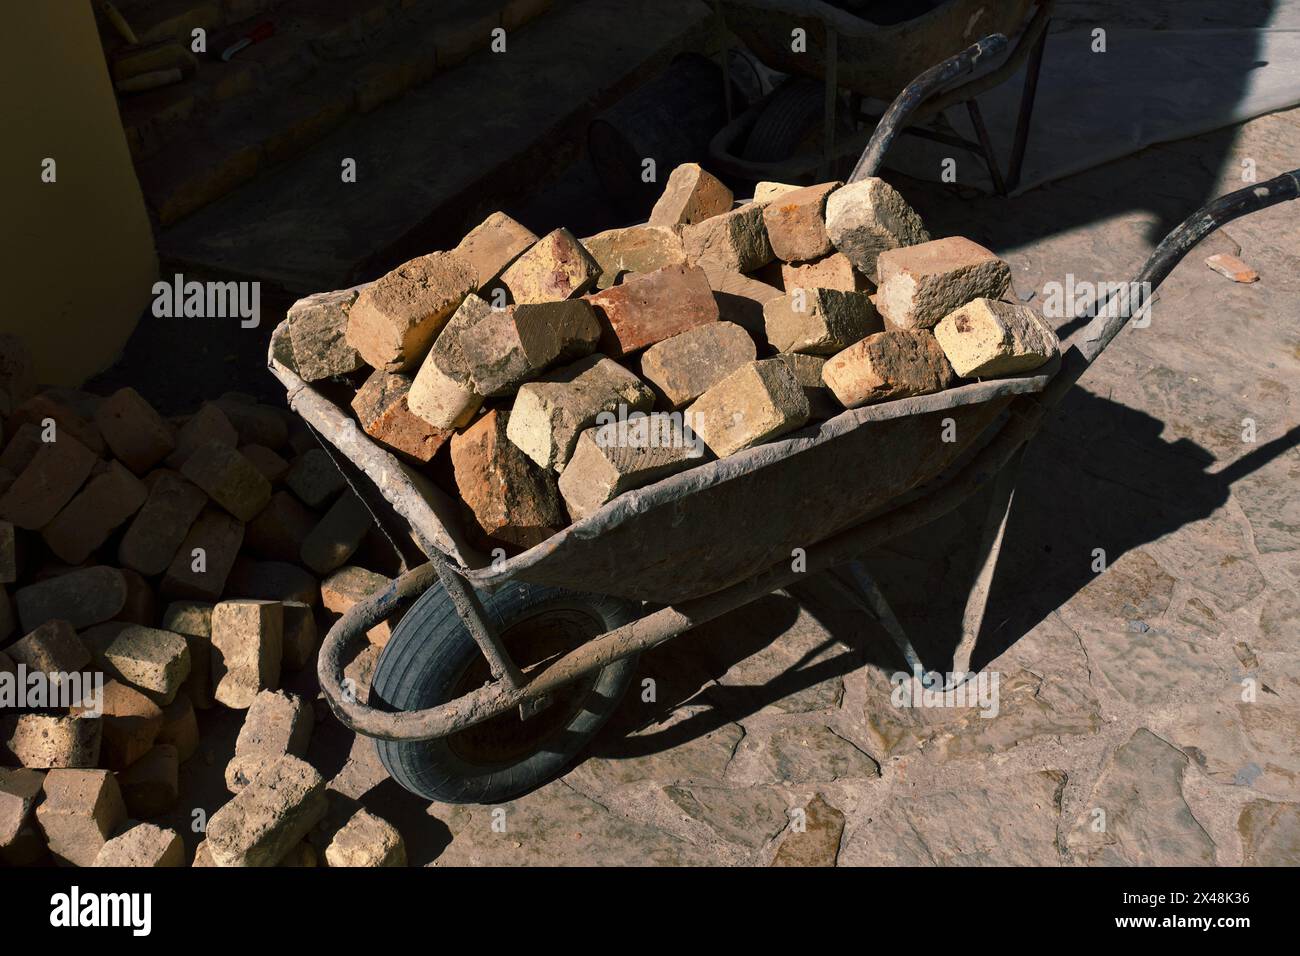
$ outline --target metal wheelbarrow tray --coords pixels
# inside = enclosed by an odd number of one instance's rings
[[[1238,216],[1298,197],[1300,170],[1222,197],[1196,212],[1162,241],[1135,279],[1139,293],[1124,311],[1098,307],[1098,315],[1064,345],[1061,356],[1032,374],[968,384],[942,392],[850,410],[785,438],[687,471],[617,497],[603,508],[511,559],[487,562],[464,542],[452,501],[366,436],[350,417],[276,360],[274,337],[269,367],[288,388],[290,406],[368,478],[405,521],[429,560],[344,614],[326,636],[317,664],[320,684],[337,716],[353,731],[380,739],[383,762],[405,787],[442,799],[492,803],[537,785],[568,761],[608,716],[631,675],[635,655],[821,569],[843,568],[861,604],[891,634],[910,670],[925,669],[886,601],[857,558],[871,548],[930,523],[992,483],[993,494],[952,672],[965,676],[983,616],[1023,448],[1048,414],[1190,248],[1215,229]],[[404,710],[361,703],[342,671],[370,630],[416,601],[427,610],[419,619],[460,635],[477,659],[452,694],[447,683],[422,690],[427,705]],[[480,744],[495,746],[504,721],[531,725],[576,688],[598,703],[581,703],[563,744],[538,743],[533,752],[496,754],[496,776],[482,786],[448,790],[446,780],[421,777],[408,766],[423,746],[445,745],[478,730]],[[520,666],[502,634],[514,626],[501,609],[514,599],[529,615],[528,593],[555,590],[563,615],[586,600],[606,626],[588,630],[580,641]],[[924,93],[910,87],[895,102],[855,171],[854,181],[874,172],[893,132]],[[408,632],[402,665],[410,672],[423,635]],[[973,62],[970,49],[952,60]]]

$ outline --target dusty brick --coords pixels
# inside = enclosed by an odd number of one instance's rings
[[[570,299],[581,295],[593,287],[601,271],[599,264],[567,229],[559,228],[539,240],[516,260],[501,276],[515,303],[530,304]]]
[[[303,540],[320,518],[316,513],[308,509],[288,491],[276,491],[265,508],[246,526],[245,545],[248,550],[259,556],[270,559],[285,561],[297,560]]]
[[[175,804],[179,794],[179,761],[177,748],[169,744],[159,744],[125,770],[118,773],[119,785],[129,814],[136,818],[154,817],[166,812]]]
[[[335,572],[321,583],[321,601],[326,609],[337,614],[342,614],[360,602],[391,584],[389,579],[375,572],[352,566],[347,566]],[[391,635],[391,628],[395,620],[391,618],[368,631],[368,638],[371,644],[377,647],[385,646]]]
[[[218,442],[210,442],[194,451],[182,468],[182,475],[200,488],[213,500],[242,521],[250,520],[269,503],[272,491],[271,485],[252,463],[236,450]]]
[[[878,309],[888,325],[895,328],[933,328],[945,315],[977,298],[997,299],[1010,285],[1010,267],[987,249],[962,237],[951,237],[880,253],[878,261],[879,282],[875,300]]]
[[[795,185],[766,181],[760,181],[755,186],[753,200],[757,202],[767,203],[777,199],[787,194],[797,191],[803,187]]]
[[[305,755],[314,725],[314,711],[307,701],[296,695],[267,690],[258,694],[249,707],[236,742],[234,756],[225,769],[226,787],[233,793],[237,793],[249,784],[258,771],[281,755],[288,754],[300,757]]]
[[[764,204],[750,203],[734,210],[685,227],[682,236],[687,263],[710,269],[737,272],[750,272],[760,268],[773,260],[774,256],[763,221]]]
[[[34,832],[34,807],[42,791],[44,774],[25,768],[0,768],[0,863],[10,866],[27,865],[36,861],[44,844]],[[30,846],[33,842],[40,843],[39,847]]]
[[[184,845],[177,831],[148,823],[138,823],[107,841],[98,852],[93,865],[97,867],[171,868],[185,866]]]
[[[116,778],[107,770],[56,769],[47,774],[44,783],[44,799],[36,809],[37,819],[45,834],[51,853],[58,859],[76,866],[91,866],[105,843],[126,821],[126,811]]]
[[[869,177],[861,181],[841,187],[829,197],[826,207],[827,232],[836,249],[847,256],[856,268],[865,276],[874,280],[877,274],[877,258],[887,250],[929,242],[930,238],[917,214],[893,188],[879,178]]]
[[[440,429],[454,429],[468,424],[481,405],[484,398],[476,392],[462,343],[472,336],[477,325],[492,314],[492,307],[477,295],[469,294],[438,336],[416,375],[406,396],[410,410],[426,422]]]
[[[302,602],[283,601],[283,642],[282,667],[289,670],[299,670],[314,664],[318,641],[318,636],[313,611],[310,605]]]
[[[351,404],[367,434],[389,449],[402,453],[419,462],[429,462],[451,435],[451,428],[437,428],[410,410],[409,401],[412,384],[411,379],[404,375],[376,370],[357,392]]]
[[[271,448],[278,448],[284,445],[288,438],[288,422],[294,417],[283,408],[257,403],[252,397],[233,392],[223,394],[215,402],[236,430],[238,438],[237,445],[259,444]]]
[[[89,476],[97,460],[94,453],[74,437],[65,433],[55,441],[42,444],[30,462],[0,499],[0,519],[9,521],[19,528],[34,530],[44,527],[67,504]]]
[[[945,316],[935,327],[934,336],[957,374],[963,378],[984,378],[1030,371],[1044,364],[1058,352],[1059,344],[1056,335],[1041,317],[1030,307],[984,298],[978,298]]]
[[[491,214],[481,223],[469,232],[453,251],[468,264],[476,277],[476,290],[481,291],[491,286],[516,259],[538,241],[538,237],[531,231],[507,215],[499,211]]]
[[[280,481],[288,472],[289,464],[283,457],[273,450],[262,445],[252,444],[238,447],[238,452],[269,482],[273,484]]]
[[[459,256],[451,253],[434,253],[408,262],[367,286],[352,305],[345,339],[372,367],[395,371],[404,371],[417,365],[443,326],[466,296],[477,288],[477,276],[472,266]]]
[[[294,459],[285,480],[286,485],[305,504],[313,508],[320,508],[324,506],[347,486],[346,480],[325,451],[319,448],[311,448]]]
[[[706,267],[705,272],[718,307],[720,320],[739,325],[758,341],[765,341],[765,327],[763,315],[763,308],[766,302],[781,295],[781,289],[767,283],[736,272]]]
[[[500,312],[493,312],[475,324],[472,336],[462,337],[461,345],[474,392],[486,396],[505,396],[511,394],[524,382],[535,377],[557,362],[569,361],[592,353],[601,339],[601,327],[595,311],[587,301],[578,300],[511,306]]]
[[[103,661],[117,677],[123,680],[161,704],[171,703],[190,671],[190,659],[188,647],[183,636],[164,630],[136,625],[126,625],[120,629],[103,653]]]
[[[233,709],[248,708],[260,691],[276,687],[279,683],[282,656],[283,610],[278,602],[249,600],[219,602],[212,611],[212,668],[215,700]]]
[[[35,769],[66,768],[89,768],[97,766],[102,758],[102,725],[100,719],[74,714],[62,716],[25,713],[0,718],[0,754],[15,761],[24,767]]]
[[[688,330],[651,346],[642,357],[641,373],[662,395],[669,406],[675,409],[684,406],[739,367],[756,359],[756,349],[753,340],[742,327],[728,322],[714,322]]]
[[[15,428],[11,419],[8,426],[13,432],[0,455],[0,468],[15,476],[22,473],[32,461],[37,453],[44,445],[41,439],[41,428],[29,423],[20,425]]]
[[[593,356],[558,370],[539,381],[522,386],[508,420],[506,435],[510,441],[541,467],[561,471],[568,460],[580,432],[594,424],[601,413],[648,411],[654,406],[654,396],[650,389],[631,372],[604,356]]]
[[[648,225],[674,227],[698,223],[731,210],[734,198],[732,191],[714,176],[695,163],[686,163],[675,168],[670,175],[663,192],[653,208],[648,221]]]
[[[677,265],[630,277],[620,285],[586,297],[594,307],[602,325],[601,349],[611,356],[623,356],[687,330],[717,320],[718,309],[704,269]]]
[[[810,417],[815,419],[833,417],[842,411],[841,406],[823,380],[823,372],[827,358],[801,353],[788,352],[772,357],[785,363],[794,375],[809,402],[810,408]]]
[[[118,559],[122,565],[147,576],[161,574],[173,559],[207,503],[207,495],[200,489],[174,472],[161,470],[150,476],[148,496],[119,544]]]
[[[469,507],[481,532],[490,542],[527,548],[549,536],[565,524],[553,473],[536,467],[506,436],[508,413],[493,410],[452,440],[451,453],[456,483],[460,496]]]
[[[812,354],[833,355],[869,334],[884,329],[880,319],[867,294],[825,289],[797,289],[771,300],[764,307],[767,341],[781,352],[803,352]]]
[[[114,618],[124,607],[127,595],[126,583],[119,569],[102,566],[94,566],[46,579],[18,590],[16,594],[18,613],[24,631],[32,631],[47,621],[62,618],[77,630]]]
[[[130,387],[124,387],[100,403],[95,412],[95,422],[112,454],[136,475],[143,475],[173,452],[176,446],[172,430],[152,406]]]
[[[102,742],[100,750],[100,765],[113,769],[125,769],[152,749],[162,726],[162,709],[145,695],[121,681],[111,678],[104,683],[100,709],[102,729]],[[74,708],[74,713],[96,713],[92,707]]]
[[[890,330],[868,336],[828,360],[823,371],[823,379],[841,404],[848,408],[935,392],[948,387],[954,379],[953,370],[933,334],[924,330]]]
[[[764,223],[774,255],[783,262],[804,262],[820,258],[835,250],[826,231],[824,215],[827,199],[831,193],[843,184],[831,182],[801,188],[781,195],[767,204],[763,211]]]
[[[156,740],[159,745],[166,744],[175,748],[178,762],[185,762],[197,751],[200,740],[195,709],[187,693],[180,693],[172,702],[162,709],[162,722]]]
[[[29,672],[36,671],[51,673],[81,671],[91,660],[91,654],[67,621],[57,619],[47,621],[7,648],[6,652],[13,661],[26,665]]]
[[[346,337],[350,310],[359,295],[355,288],[311,295],[294,303],[287,312],[288,332],[297,374],[309,383],[337,375],[345,375],[360,369],[364,364],[363,358]]]
[[[244,528],[243,523],[223,513],[210,510],[200,516],[194,523],[177,551],[162,580],[161,593],[167,600],[188,599],[213,601],[221,595],[242,543]]]
[[[113,460],[101,473],[92,477],[85,485],[42,531],[42,536],[52,552],[61,560],[72,565],[81,564],[106,541],[111,533],[140,509],[148,495],[145,485],[121,464]]]
[[[175,448],[165,461],[170,468],[178,469],[198,447],[213,441],[234,448],[238,442],[238,432],[219,405],[211,402],[206,402],[176,430]]]
[[[17,428],[27,424],[36,427],[43,443],[54,443],[66,436],[70,436],[83,444],[97,457],[102,456],[107,448],[97,425],[77,408],[67,402],[60,400],[52,390],[48,390],[30,398],[17,407],[9,418],[8,427]],[[55,423],[53,429],[48,428],[48,421]]]
[[[18,569],[18,544],[14,526],[12,522],[0,521],[0,584],[14,583],[17,579]]]
[[[183,696],[187,697],[195,708],[206,709],[213,705],[211,671],[211,643],[210,639],[212,604],[188,601],[178,601],[168,605],[164,612],[161,624],[164,629],[179,634],[184,638],[189,649],[191,665],[189,677],[185,680]]]
[[[679,231],[667,226],[637,225],[630,227],[611,229],[582,240],[582,244],[597,262],[602,270],[596,284],[598,289],[605,289],[617,284],[623,274],[652,272],[668,266],[685,264],[685,254]]]
[[[302,563],[319,575],[324,575],[345,564],[361,544],[367,532],[373,525],[374,519],[367,507],[355,494],[348,492],[339,498],[303,540],[300,554]]]
[[[722,458],[803,426],[810,416],[808,399],[788,366],[780,360],[764,360],[751,363],[737,370],[707,391],[690,407],[692,427],[713,453]]]
[[[228,596],[277,601],[291,600],[314,605],[318,601],[319,587],[316,578],[309,572],[295,564],[275,561],[252,561],[240,556],[236,561],[228,579],[226,589]]]
[[[685,436],[680,426],[668,418],[656,419],[647,417],[628,419],[586,429],[580,435],[572,455],[558,481],[558,488],[574,521],[584,518],[625,491],[653,482],[690,466],[699,460],[703,446],[697,449]]]
[[[405,847],[401,835],[392,825],[363,809],[358,809],[333,836],[325,852],[326,863],[331,867],[405,867],[407,862]]]
[[[265,767],[252,782],[212,816],[208,825],[205,842],[212,861],[219,866],[273,866],[287,855],[328,812],[328,804],[321,775],[308,764],[296,757],[285,755]]]
[[[787,290],[825,288],[851,292],[870,292],[873,286],[853,265],[844,253],[834,252],[818,259],[801,263],[783,262],[781,266],[783,288]]]

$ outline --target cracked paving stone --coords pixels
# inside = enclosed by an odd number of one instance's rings
[[[729,723],[708,732],[681,739],[673,732],[687,723],[687,719],[652,725],[609,744],[628,754],[624,756],[592,756],[574,768],[566,777],[585,790],[602,791],[608,788],[643,782],[662,784],[716,783],[720,781],[745,732],[738,724]],[[692,714],[708,714],[707,709],[692,709]]]
[[[1183,570],[1174,572],[1198,590],[1208,595],[1216,608],[1223,612],[1230,612],[1251,602],[1266,588],[1267,584],[1250,554],[1245,535],[1236,523],[1220,515],[1183,525],[1176,533],[1160,541],[1160,551],[1167,564],[1178,564]]]
[[[1238,821],[1238,830],[1242,840],[1243,855],[1242,864],[1248,866],[1300,866],[1300,804],[1255,800],[1244,807]]]
[[[626,819],[561,782],[555,782],[500,807],[461,806],[432,808],[454,834],[451,842],[432,865],[439,866],[689,866],[716,862],[710,853],[659,829]],[[504,833],[493,830],[494,819],[504,822]],[[496,810],[505,812],[494,817]]]
[[[825,801],[818,793],[805,808],[805,827],[800,832],[790,827],[782,840],[770,865],[774,867],[833,867],[837,864],[845,823],[844,815],[836,808]]]
[[[852,743],[824,725],[812,725],[804,727],[788,727],[776,731],[767,742],[762,761],[774,781],[796,784],[830,782],[842,779],[861,779],[881,776],[879,764]]]
[[[1139,729],[1111,754],[1090,796],[1086,799],[1066,842],[1079,861],[1088,865],[1157,866],[1215,865],[1216,847],[1183,798],[1182,785],[1189,761],[1185,754],[1144,727]]]
[[[722,842],[757,849],[765,845],[786,826],[788,820],[786,800],[774,791],[764,787],[734,789],[695,786],[688,788],[670,786],[663,789],[666,796],[687,816],[705,826]]]
[[[994,713],[989,707],[920,708],[896,706],[891,696],[893,689],[881,676],[873,675],[873,686],[868,690],[865,717],[872,750],[888,757],[922,748],[928,757],[943,759],[1005,752],[1037,738],[1096,733],[1101,723],[1099,702],[1080,683],[1050,680],[1023,669],[1006,674],[999,673],[995,716],[983,717],[980,713]]]
[[[1300,705],[1272,691],[1267,681],[1262,681],[1256,688],[1255,702],[1241,700],[1243,688],[1235,685],[1226,689],[1213,701],[1180,715],[1169,731],[1169,738],[1183,750],[1198,768],[1212,780],[1227,785],[1246,787],[1261,794],[1288,799],[1300,799],[1300,741],[1295,728],[1300,725]]]
[[[1072,623],[1071,617],[1087,622],[1107,618],[1123,621],[1138,620],[1148,622],[1162,615],[1169,605],[1176,579],[1167,572],[1146,552],[1136,549],[1122,555],[1071,598],[1062,609],[1063,616]]]
[[[1233,483],[1232,492],[1245,513],[1251,525],[1257,550],[1262,553],[1286,552],[1300,549],[1300,495],[1295,494],[1300,482],[1300,456],[1293,451],[1242,477]]]
[[[1155,630],[1139,633],[1124,629],[1081,626],[1079,630],[1095,672],[1099,670],[1110,684],[1125,700],[1144,709],[1155,703],[1181,698],[1200,698],[1209,690],[1222,685],[1230,676],[1229,662],[1235,660],[1227,650],[1211,648]]]
[[[1259,635],[1257,646],[1262,650],[1292,652],[1296,649],[1296,637],[1300,632],[1300,593],[1291,589],[1277,589],[1267,595],[1261,608],[1258,621]]]
[[[1055,866],[1061,863],[1058,841],[1058,827],[1066,775],[1062,770],[1051,769],[1012,776],[984,786],[950,790],[920,796],[902,795],[874,814],[869,823],[852,834],[840,856],[843,865]]]

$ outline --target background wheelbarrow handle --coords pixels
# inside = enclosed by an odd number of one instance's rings
[[[876,175],[888,150],[896,136],[905,128],[910,117],[924,101],[948,87],[954,80],[972,72],[980,61],[1001,54],[1008,46],[1008,38],[1004,34],[996,33],[984,37],[966,49],[926,70],[904,88],[887,109],[849,178],[849,182],[855,182]]]
[[[1118,311],[1107,308],[1110,298],[1096,306],[1097,315],[1071,340],[1071,346],[1062,357],[1062,368],[1041,396],[1041,401],[1049,405],[1061,398],[1133,316],[1146,306],[1150,296],[1189,251],[1214,230],[1235,219],[1280,203],[1300,198],[1300,168],[1280,175],[1265,182],[1248,186],[1213,200],[1189,216],[1159,243],[1128,288],[1128,304]]]

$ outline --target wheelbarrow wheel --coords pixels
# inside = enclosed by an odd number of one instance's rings
[[[400,785],[423,798],[449,803],[497,804],[546,783],[562,771],[608,719],[633,678],[635,657],[622,659],[553,693],[544,709],[524,721],[518,708],[444,738],[424,741],[376,741],[382,764]],[[415,602],[396,626],[375,667],[369,703],[376,708],[397,711],[419,710],[451,701],[491,680],[487,663],[442,587],[436,585]],[[482,600],[514,662],[526,672],[542,667],[581,644],[640,616],[640,606],[625,600],[530,584],[513,584]]]

